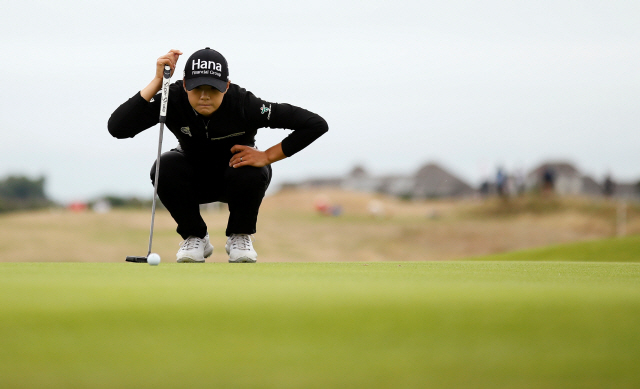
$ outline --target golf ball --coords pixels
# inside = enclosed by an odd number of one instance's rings
[[[160,263],[161,259],[159,255],[155,253],[153,253],[149,255],[147,259],[147,263],[152,266],[156,266]]]

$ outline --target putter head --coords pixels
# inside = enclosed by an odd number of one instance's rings
[[[142,257],[138,256],[127,256],[126,259],[127,262],[140,263],[147,263],[147,258],[146,256]]]

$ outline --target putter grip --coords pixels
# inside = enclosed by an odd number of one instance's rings
[[[165,64],[163,74],[163,80],[161,92],[161,106],[159,122],[164,124],[166,120],[169,90],[170,80],[171,74],[171,70],[169,66]]]

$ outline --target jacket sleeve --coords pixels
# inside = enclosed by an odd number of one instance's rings
[[[115,137],[120,139],[133,137],[139,133],[155,125],[159,122],[160,101],[160,94],[157,94],[149,103],[144,99],[139,92],[119,106],[112,114],[108,122],[108,129],[110,134]]]
[[[280,128],[294,130],[282,142],[282,148],[285,155],[290,157],[306,147],[318,138],[328,131],[328,124],[321,116],[305,109],[284,103],[274,103],[265,101],[257,97],[248,91],[244,100],[244,115],[248,120],[259,128],[267,127],[272,128]]]

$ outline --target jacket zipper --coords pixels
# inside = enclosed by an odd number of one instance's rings
[[[223,137],[211,138],[211,140],[219,140],[236,136],[239,136],[245,134],[245,131],[243,131],[241,132],[235,133],[224,136]]]

